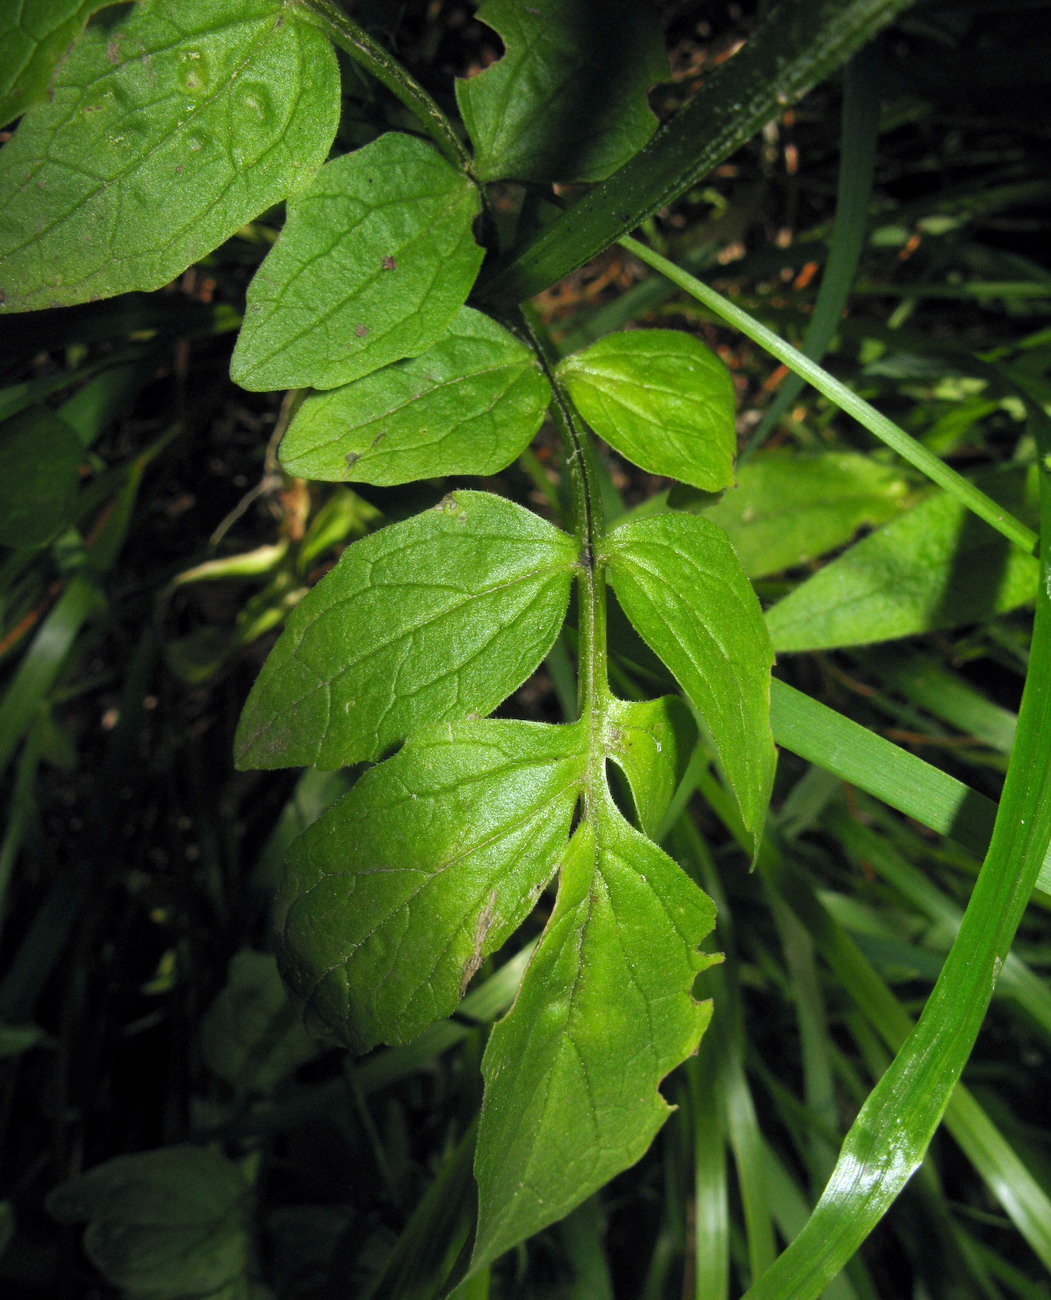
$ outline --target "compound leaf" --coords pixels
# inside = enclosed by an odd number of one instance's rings
[[[462,308],[443,337],[419,357],[389,365],[348,385],[308,397],[293,420],[281,446],[281,461],[289,473],[313,479],[395,485],[426,477],[454,474],[490,475],[502,470],[524,449],[539,428],[551,393],[531,352],[498,323],[466,307]]]
[[[607,796],[596,799],[592,816],[575,833],[562,867],[557,903],[508,1015],[494,1027],[484,1058],[485,1092],[476,1156],[480,1211],[472,1268],[478,1268],[564,1214],[642,1155],[671,1110],[657,1089],[664,1076],[695,1049],[710,1017],[710,1004],[695,1002],[691,992],[696,974],[714,960],[696,949],[714,925],[714,906],[673,861],[621,819]]]
[[[627,777],[642,829],[653,836],[671,800],[687,765],[696,736],[696,729],[688,708],[679,696],[666,696],[653,700],[632,702],[615,699],[609,701],[606,715],[608,754],[622,769]]]
[[[560,726],[505,720],[488,720],[438,726],[413,736],[398,754],[370,771],[293,845],[277,910],[284,973],[306,1007],[310,1023],[364,1051],[378,1042],[404,1042],[455,1008],[482,959],[497,948],[522,924],[564,851],[586,759],[586,734],[581,724]]]
[[[734,421],[734,393],[730,375],[723,363],[697,339],[680,331],[646,330],[610,334],[559,363],[558,371],[586,422],[624,457],[648,472],[670,476],[710,492],[733,483],[736,440]]]
[[[470,79],[456,82],[457,100],[476,152],[475,171],[482,181],[510,178],[523,181],[593,181],[605,178],[646,143],[657,125],[645,99],[648,87],[669,76],[660,27],[654,11],[635,0],[534,0],[526,5],[514,0],[486,0],[476,15],[501,34],[507,49],[503,59]]]
[[[286,0],[186,0],[178,6],[147,0],[135,6],[123,24],[91,24],[55,74],[47,102],[32,105],[0,157],[0,301],[14,311],[66,305],[134,290],[159,288],[264,210],[306,184],[325,159],[335,132],[339,108],[339,76],[334,54],[321,32],[299,19],[297,7]]]
[[[379,531],[348,547],[338,564],[298,605],[256,682],[243,713],[236,742],[239,766],[265,768],[306,765],[331,768],[377,757],[422,724],[487,714],[532,673],[554,641],[565,613],[577,553],[574,541],[528,510],[489,493],[457,492],[429,511]]]
[[[823,452],[815,454],[777,453],[755,458],[737,469],[737,483],[717,503],[691,504],[688,489],[672,497],[675,506],[697,511],[728,534],[747,575],[756,579],[805,563],[849,542],[861,525],[876,527],[900,515],[909,491],[909,480],[897,469],[856,453]]]
[[[6,126],[32,103],[45,100],[52,70],[81,30],[90,14],[115,0],[8,0],[0,14],[0,48],[3,52],[3,62],[0,66],[0,127]]]
[[[249,1231],[250,1189],[238,1167],[215,1149],[186,1145],[177,1145],[115,1158],[55,1189],[46,1201],[49,1212],[63,1222],[90,1221],[84,1237],[85,1252],[109,1281],[136,1296],[175,1297],[209,1297],[233,1288],[246,1295],[251,1252]]]
[[[981,621],[1033,599],[1039,578],[1038,559],[1011,545],[949,493],[938,492],[861,541],[813,575],[767,612],[767,625],[777,651],[797,651],[865,644]],[[1028,472],[1013,470],[980,477],[981,488],[1022,519],[1036,519],[1038,472],[1034,465]]]
[[[756,844],[770,796],[775,760],[769,722],[770,678],[773,654],[757,599],[725,534],[701,517],[667,514],[628,522],[611,532],[603,546],[611,581],[620,604],[642,638],[667,665],[710,732],[722,770],[734,792],[747,830]]]
[[[442,158],[429,144],[408,135],[390,133],[325,165],[305,192],[289,203],[285,228],[248,287],[246,316],[230,366],[233,380],[251,391],[308,386],[325,389],[352,382],[388,364],[422,353],[440,339],[471,290],[483,254],[470,233],[481,204],[476,185]]]

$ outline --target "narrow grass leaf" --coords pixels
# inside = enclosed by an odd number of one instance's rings
[[[729,372],[720,360],[698,340],[683,332],[652,329],[609,334],[583,351],[562,359],[557,369],[581,415],[593,430],[629,461],[650,473],[665,475],[711,492],[732,483],[736,440],[734,421],[734,391]]]
[[[948,836],[973,853],[983,856],[988,846],[996,814],[995,803],[952,776],[888,740],[775,678],[771,690],[771,722],[775,741],[820,768],[860,788],[926,826]],[[1036,882],[1040,889],[1051,894],[1051,849],[1047,851]]]
[[[712,735],[720,765],[735,795],[747,829],[757,842],[768,803],[776,759],[769,727],[771,650],[757,600],[724,533],[703,519],[679,515],[664,515],[627,522],[608,535],[603,547],[613,588],[621,605],[643,640],[668,666]]]
[[[409,740],[398,754],[370,771],[293,845],[276,911],[283,971],[314,1027],[363,1051],[380,1041],[403,1043],[455,1008],[477,968],[518,928],[560,862],[583,775],[587,741],[579,723],[569,728],[501,719],[433,727]]]
[[[326,163],[307,190],[289,202],[285,227],[248,288],[245,318],[230,367],[236,383],[252,391],[309,386],[325,389],[352,382],[388,364],[423,353],[440,339],[465,301],[481,262],[482,250],[472,239],[472,225],[481,205],[475,183],[453,168],[430,144],[408,135],[388,133],[361,149]]]
[[[696,950],[715,922],[712,903],[664,853],[622,821],[607,795],[573,838],[563,864],[557,903],[510,1012],[493,1030],[482,1066],[486,1082],[476,1161],[481,1209],[471,1269],[477,1269],[564,1214],[641,1156],[670,1110],[657,1089],[661,1079],[695,1049],[711,1015],[710,1004],[696,1002],[690,993],[696,974],[713,960]]]
[[[521,181],[599,181],[627,160],[648,140],[658,125],[645,96],[651,85],[668,78],[668,66],[657,16],[639,0],[607,0],[598,8],[588,0],[537,0],[527,5],[511,0],[485,0],[476,15],[500,34],[507,49],[503,57],[471,78],[456,81],[457,102],[475,149],[474,171],[482,181],[510,178]]]
[[[788,1294],[800,1300],[818,1295],[827,1281],[839,1271],[883,1215],[921,1161],[971,1051],[998,976],[1051,843],[1051,785],[1046,778],[1046,755],[1051,749],[1051,441],[1042,422],[1036,426],[1041,442],[1041,574],[1029,663],[1016,736],[989,850],[954,942],[918,1022],[866,1102],[847,1135],[833,1174],[805,1228],[762,1279],[748,1293],[748,1300],[780,1300]],[[1051,1218],[1046,1195],[1038,1188],[1021,1203],[1007,1206],[1046,1266],[1051,1266]],[[1034,1214],[1038,1201],[1045,1213]]]
[[[282,443],[280,457],[287,472],[316,480],[366,482],[385,486],[451,474],[494,475],[513,461],[538,432],[551,392],[531,352],[500,325],[480,313],[462,307],[441,339],[418,357],[390,365],[347,385],[309,396],[297,412]]]
[[[802,354],[819,363],[833,338],[843,316],[865,244],[869,204],[872,197],[880,119],[880,60],[873,45],[863,48],[846,66],[835,217],[829,251],[813,310],[801,346]],[[748,442],[759,446],[797,399],[806,384],[801,375],[794,373],[788,375]]]
[[[766,613],[767,625],[777,652],[823,649],[867,644],[975,622],[983,622],[1032,599],[1039,579],[1039,562],[981,525],[960,502],[947,493],[937,493],[865,538],[818,571]],[[1033,516],[1037,491],[1036,466],[1029,470],[984,476],[981,487],[1018,517]]]
[[[297,6],[280,0],[185,0],[177,10],[155,0],[134,6],[122,24],[92,24],[57,71],[46,102],[33,105],[0,155],[0,303],[19,311],[84,302],[97,297],[162,286],[266,209],[306,185],[323,162],[334,137],[339,108],[339,82],[335,56],[324,36],[297,16]]]
[[[244,709],[235,742],[238,764],[243,767],[338,766],[374,759],[421,724],[487,714],[532,673],[549,649],[564,618],[577,551],[573,540],[531,512],[495,495],[458,491],[431,510],[376,532],[347,548],[338,564],[297,606],[255,684]]]

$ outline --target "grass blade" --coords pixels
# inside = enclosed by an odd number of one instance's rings
[[[1035,624],[1016,737],[989,850],[956,938],[918,1022],[869,1097],[847,1135],[832,1177],[805,1228],[747,1295],[747,1300],[806,1300],[817,1295],[866,1239],[920,1163],[971,1051],[1001,969],[1051,841],[1051,783],[1046,780],[1046,757],[1051,745],[1051,451],[1044,446],[1041,481],[1042,519],[1041,561],[1043,582],[1037,596]],[[1018,1194],[1016,1180],[1028,1173],[1018,1160],[1009,1185],[993,1189],[1009,1198],[1002,1201],[1046,1264],[1051,1265],[1051,1218],[1043,1195],[1043,1219],[1034,1218],[1035,1193]],[[983,1129],[967,1111],[977,1103],[956,1103],[957,1118],[970,1118],[976,1152],[982,1150]],[[990,1172],[1003,1179],[1005,1152],[999,1148]]]
[[[771,723],[776,743],[865,791],[978,855],[984,854],[994,827],[996,804],[962,782],[776,678],[771,683]],[[1051,849],[1044,854],[1035,886],[1051,894]]]
[[[829,253],[812,314],[801,347],[802,354],[819,363],[839,325],[863,251],[874,176],[880,117],[879,59],[871,49],[861,51],[846,68],[838,188],[835,218]],[[744,453],[761,444],[803,390],[806,381],[798,374],[790,374],[783,383],[750,439]]]

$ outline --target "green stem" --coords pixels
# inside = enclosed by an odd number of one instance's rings
[[[470,173],[471,157],[449,120],[434,100],[383,47],[376,42],[331,0],[297,0],[308,19],[325,32],[332,42],[385,86],[418,120],[447,159],[460,170]]]
[[[578,686],[580,717],[588,719],[593,732],[601,727],[609,697],[606,631],[606,590],[604,570],[595,561],[605,530],[601,500],[589,436],[556,374],[553,350],[540,324],[532,313],[523,309],[522,316],[525,330],[551,385],[553,395],[552,414],[563,444],[566,469],[571,482],[574,531],[580,546],[578,656],[579,680]],[[604,747],[595,733],[589,750],[601,766]],[[592,771],[591,778],[596,782],[603,773]]]
[[[618,241],[623,248],[660,273],[802,377],[843,411],[855,419],[888,446],[1013,543],[1032,554],[1038,544],[1035,533],[845,385],[720,294],[633,238],[625,238]]]

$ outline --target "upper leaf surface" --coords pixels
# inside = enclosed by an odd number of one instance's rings
[[[813,575],[767,612],[767,624],[777,650],[796,651],[865,644],[988,619],[1033,598],[1039,578],[1038,560],[1013,546],[948,493],[938,492],[861,541]],[[1035,521],[1038,516],[1037,469],[1033,467],[1027,472],[1010,471],[981,477],[981,487],[1019,517]]]
[[[815,455],[775,454],[755,458],[737,470],[737,484],[716,503],[697,507],[704,517],[727,532],[746,573],[753,578],[765,576],[807,562],[849,541],[861,525],[877,526],[899,516],[909,489],[908,479],[896,469],[855,453],[824,452]]]
[[[472,1268],[478,1268],[565,1213],[642,1155],[670,1112],[657,1087],[664,1076],[694,1050],[710,1018],[710,1004],[696,1003],[691,992],[696,974],[713,960],[696,949],[715,923],[712,903],[671,859],[622,820],[606,796],[573,838],[562,869],[557,902],[510,1012],[493,1030],[482,1065],[486,1086],[475,1161],[481,1206]]]
[[[120,25],[93,24],[55,74],[50,101],[32,106],[0,157],[0,300],[8,309],[25,310],[83,302],[92,298],[162,286],[265,209],[306,184],[326,157],[337,125],[340,83],[334,53],[319,30],[298,20],[296,6],[279,0],[187,0],[177,5],[145,0]]]
[[[493,474],[505,468],[535,436],[551,394],[530,351],[497,323],[468,308],[462,308],[445,335],[419,357],[390,365],[350,384],[308,397],[296,415],[281,446],[281,462],[290,473],[313,479],[395,485],[426,477],[454,474]]]
[[[379,1042],[403,1042],[454,1009],[485,955],[497,949],[524,920],[563,852],[586,758],[584,728],[489,719],[432,728],[411,738],[397,755],[371,770],[294,844],[277,909],[284,971],[314,1023],[362,1051]]]
[[[610,701],[607,716],[608,754],[627,775],[640,823],[647,834],[654,835],[684,772],[696,737],[696,729],[688,708],[679,696],[666,696],[658,699],[632,702],[616,699]]]
[[[487,714],[531,674],[551,646],[564,616],[577,553],[574,541],[531,512],[495,495],[458,491],[432,510],[377,532],[350,546],[334,569],[299,603],[257,680],[242,715],[236,743],[239,766],[264,768],[312,764],[328,768],[376,758],[421,724]]]
[[[438,341],[467,297],[483,257],[470,232],[481,203],[476,186],[427,144],[408,135],[390,133],[322,168],[307,191],[289,203],[285,228],[249,285],[245,319],[230,368],[233,380],[252,391],[307,386],[330,388],[350,382],[391,363],[421,353]]]
[[[744,823],[756,843],[769,799],[776,759],[769,724],[770,676],[773,654],[758,601],[726,536],[717,527],[698,517],[667,514],[629,522],[614,530],[603,545],[612,584],[620,604],[643,639],[668,666],[710,731],[723,772],[735,794]]]
[[[733,385],[725,365],[696,338],[679,331],[646,330],[611,334],[560,362],[558,370],[583,418],[604,439],[631,462],[652,473],[666,475],[713,492],[733,482],[736,445]]]
[[[482,181],[510,178],[526,181],[593,181],[605,178],[646,143],[657,125],[645,99],[648,87],[669,76],[659,22],[650,6],[630,0],[534,0],[526,5],[514,0],[486,0],[476,15],[502,35],[507,51],[501,60],[470,79],[456,82],[457,100],[476,152],[475,170]]]
[[[46,99],[49,78],[55,65],[81,30],[88,16],[115,0],[7,0],[0,13],[0,49],[3,53],[3,61],[0,65],[0,127],[5,126],[33,103]]]

